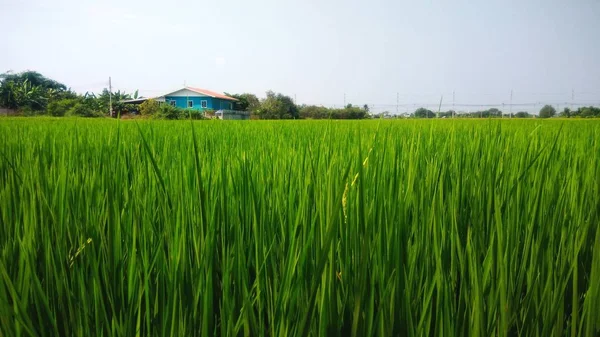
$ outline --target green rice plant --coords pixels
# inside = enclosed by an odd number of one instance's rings
[[[600,122],[593,120],[485,120],[321,121],[134,121],[34,118],[0,120],[0,336],[551,336],[600,336]]]

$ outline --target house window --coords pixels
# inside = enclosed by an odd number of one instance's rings
[[[201,107],[203,108],[207,108],[207,100],[201,100]]]
[[[232,103],[229,103],[229,109],[232,110],[233,108],[232,107]]]
[[[171,106],[176,106],[176,101],[174,100],[172,100],[169,102]]]
[[[193,108],[193,102],[192,100],[188,100],[187,103],[187,107],[189,108]]]

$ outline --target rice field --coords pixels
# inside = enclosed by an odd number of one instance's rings
[[[0,120],[0,336],[600,336],[600,120],[528,120],[282,121],[125,121],[73,119],[4,119]]]

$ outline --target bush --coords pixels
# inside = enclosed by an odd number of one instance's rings
[[[183,120],[191,118],[194,119],[205,119],[203,111],[196,110],[190,109],[184,109],[176,107],[166,104],[160,104],[158,110],[155,114],[151,115],[154,118],[158,119],[179,120]]]
[[[172,106],[168,104],[161,104],[159,107],[158,112],[154,114],[154,118],[163,119],[175,120],[180,119],[185,119],[186,114],[185,110],[177,107]]]
[[[47,113],[52,116],[56,116],[58,117],[66,115],[68,111],[72,109],[73,107],[79,103],[79,99],[63,99],[55,101],[49,103],[47,109]]]
[[[90,99],[82,98],[77,98],[75,99],[63,99],[51,102],[49,104],[47,108],[47,113],[52,116],[62,117],[63,116],[95,117],[100,117],[104,114],[98,110],[97,105],[94,100]]]
[[[25,116],[34,116],[42,114],[40,111],[36,110],[35,110],[29,106],[25,106],[23,107],[22,107],[17,110],[18,115]]]
[[[150,99],[142,103],[139,107],[139,113],[142,115],[146,116],[150,116],[155,115],[160,112],[160,103],[154,100]]]
[[[93,108],[88,105],[83,103],[84,102],[78,102],[78,103],[74,105],[71,109],[67,111],[66,116],[92,117],[102,117],[103,115],[102,113],[94,110]]]
[[[196,120],[206,119],[205,115],[207,112],[208,111],[190,110],[184,110],[184,118],[190,118]],[[214,116],[214,111],[212,113]]]

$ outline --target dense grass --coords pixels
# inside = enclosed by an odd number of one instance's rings
[[[174,122],[121,122],[106,120],[3,119],[0,126],[0,336],[454,336],[599,336],[600,324],[600,121],[432,121]]]

